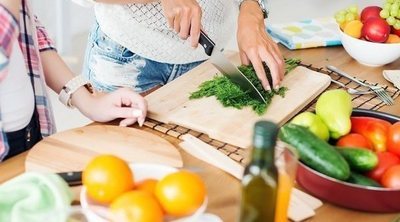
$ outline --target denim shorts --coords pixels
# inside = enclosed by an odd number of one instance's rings
[[[83,69],[83,75],[88,78],[96,90],[104,92],[110,92],[122,87],[127,87],[132,89],[139,93],[147,91],[155,87],[164,85],[199,65],[202,61],[186,64],[172,64],[162,63],[147,59],[132,52],[111,39],[102,32],[98,24],[96,23],[89,36]]]

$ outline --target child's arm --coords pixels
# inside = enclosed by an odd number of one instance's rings
[[[143,97],[129,89],[121,89],[109,94],[92,94],[83,86],[72,94],[71,100],[73,105],[79,109],[83,114],[94,121],[105,122],[118,118],[123,118],[119,125],[125,126],[130,125],[138,121],[141,126],[145,119],[147,112],[147,104]],[[54,49],[52,45],[52,41],[48,38],[47,33],[36,19],[36,24],[39,46],[41,52],[40,55],[43,67],[46,83],[51,89],[58,93],[62,90],[63,86],[67,84],[75,76]],[[141,114],[137,114],[137,110],[141,110]]]

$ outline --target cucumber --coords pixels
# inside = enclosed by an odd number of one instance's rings
[[[335,148],[323,140],[322,140],[316,136],[310,131],[305,127],[289,123],[280,128],[279,138],[283,141],[291,145],[298,150],[300,160],[308,166],[321,173],[334,178],[341,180],[345,180],[349,178],[350,174],[350,169],[348,164]]]
[[[349,165],[351,169],[356,171],[359,172],[365,172],[373,169],[378,163],[378,158],[376,154],[370,150],[365,149],[361,148],[345,147],[341,147],[343,148],[337,148],[337,149],[341,155],[345,158]]]
[[[362,175],[352,172],[351,173],[351,174],[347,181],[348,182],[355,184],[361,185],[364,186],[381,187],[381,185],[379,183],[372,179]]]

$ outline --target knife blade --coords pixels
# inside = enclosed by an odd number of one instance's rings
[[[237,85],[243,90],[248,91],[251,97],[263,102],[266,103],[265,99],[262,95],[257,89],[243,73],[223,55],[220,49],[218,49],[213,41],[201,30],[199,41],[199,44],[204,48],[205,52],[210,58],[211,63],[225,76],[231,81]]]
[[[82,185],[82,171],[76,171],[74,172],[63,172],[57,173],[60,177],[66,181],[69,186],[78,186]]]

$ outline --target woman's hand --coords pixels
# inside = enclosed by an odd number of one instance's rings
[[[96,93],[91,95],[86,92],[82,92],[82,90],[87,91],[83,86],[77,92],[73,94],[72,103],[85,115],[92,120],[100,122],[107,122],[119,118],[123,119],[119,125],[124,126],[132,125],[137,121],[141,127],[145,120],[147,113],[147,103],[143,97],[128,88],[122,88],[110,93]]]
[[[264,23],[263,14],[257,2],[253,1],[244,1],[241,6],[238,23],[238,31],[237,35],[238,43],[242,64],[248,65],[252,64],[262,85],[266,91],[270,89],[269,83],[264,70],[262,62],[266,62],[271,72],[274,88],[277,88],[284,76],[284,61],[280,51],[276,43],[270,38],[266,32]]]
[[[175,30],[179,35],[179,37],[186,40],[190,35],[191,43],[192,47],[197,47],[198,42],[200,34],[202,12],[201,8],[196,0],[160,0],[163,8],[164,14],[167,19],[170,28]]]

